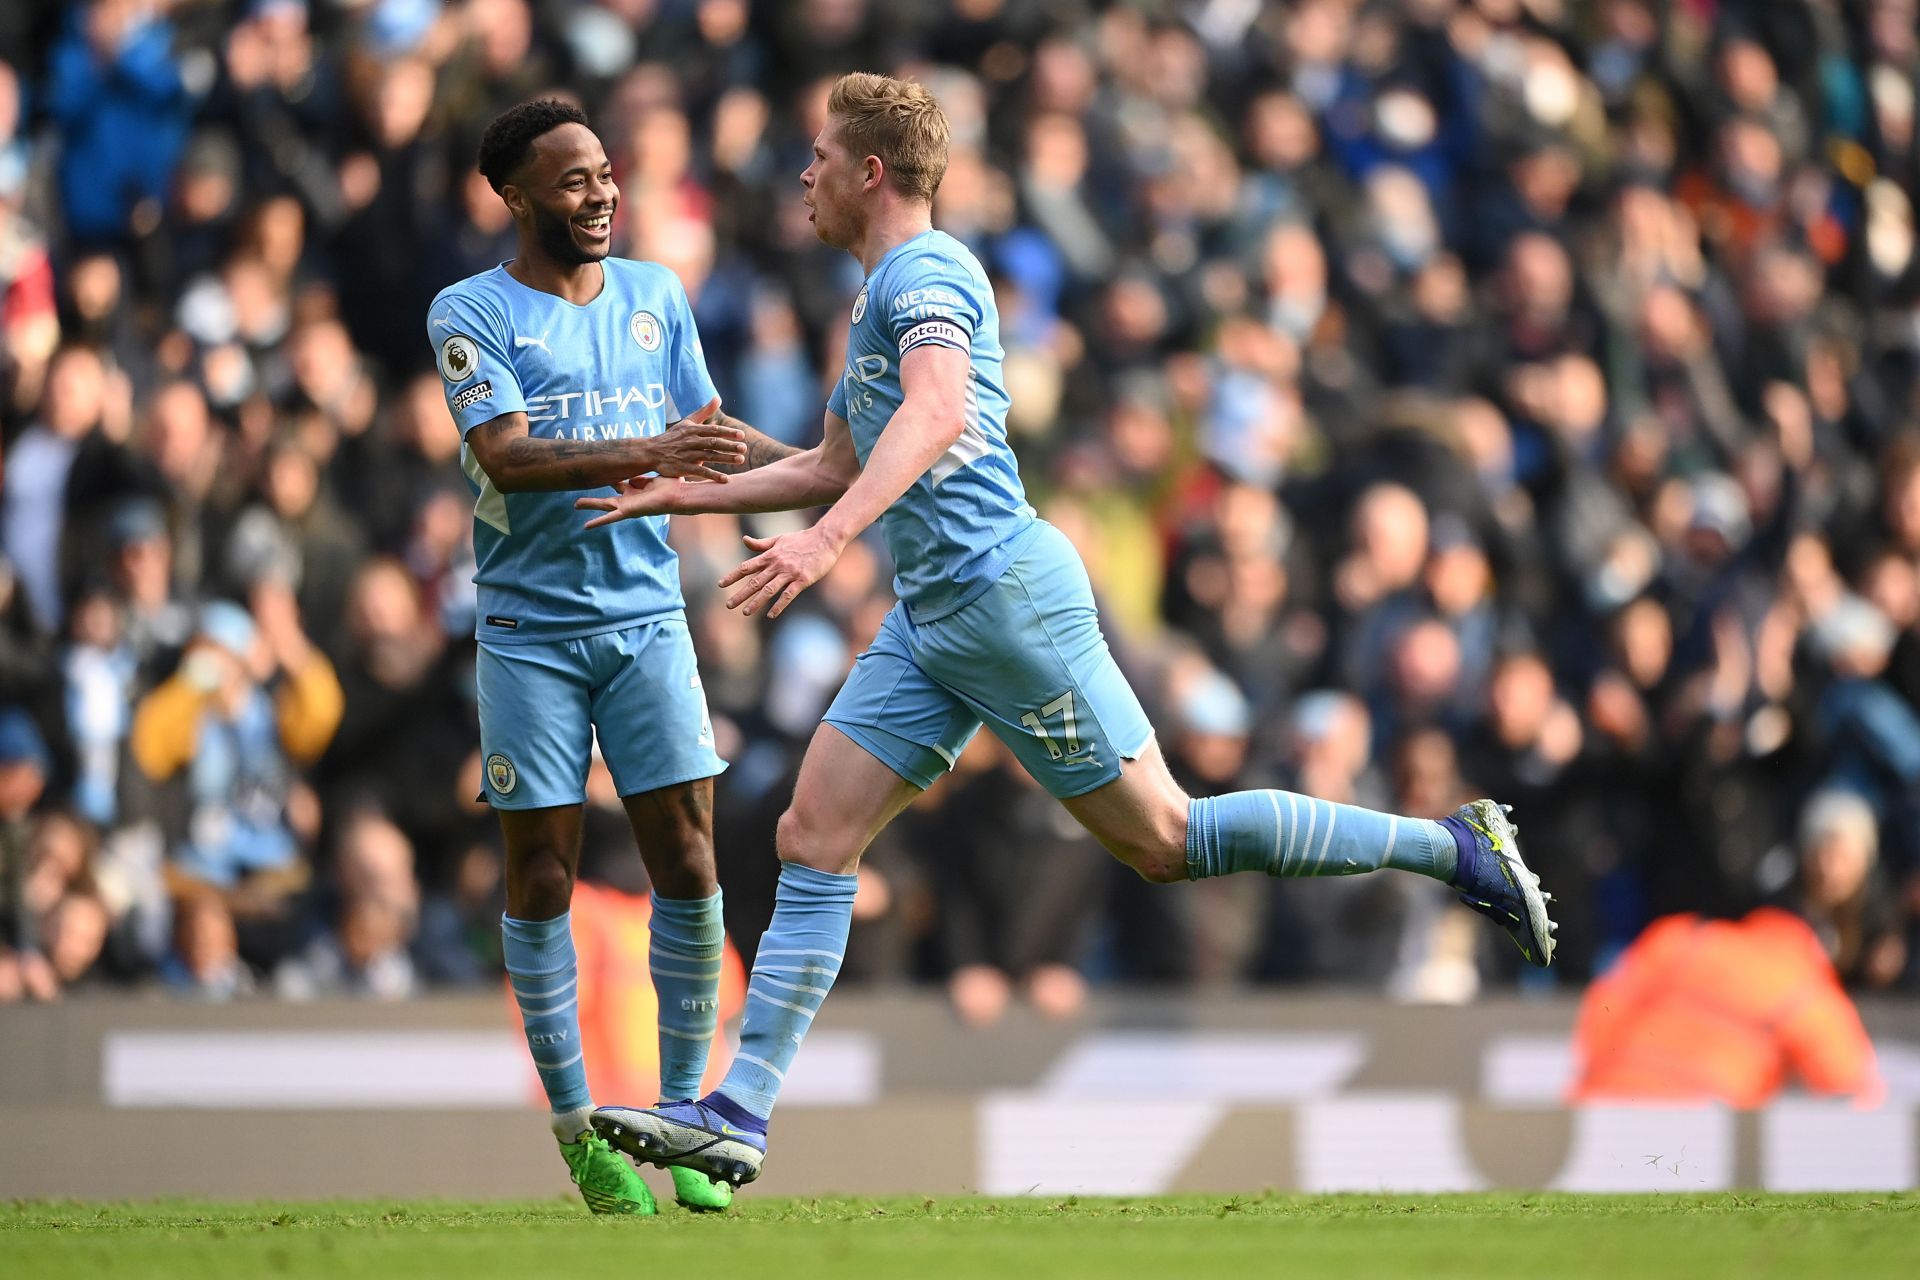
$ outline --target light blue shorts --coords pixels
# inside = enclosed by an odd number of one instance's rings
[[[1027,771],[1055,797],[1065,799],[1091,791],[1119,777],[1122,760],[1136,758],[1152,738],[1152,726],[1102,636],[1090,583],[1080,558],[1064,534],[1044,523],[1030,545],[982,596],[942,618],[915,625],[903,605],[895,605],[823,718],[909,782],[925,790],[950,768],[984,722],[1017,756]]]
[[[683,618],[673,617],[570,640],[500,645],[479,644],[476,669],[485,797],[497,809],[527,809],[583,803],[594,729],[618,793],[626,796],[718,774],[727,768],[714,749],[712,728],[687,626]]]

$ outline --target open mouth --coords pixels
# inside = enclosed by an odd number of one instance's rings
[[[611,210],[576,220],[574,225],[578,228],[583,236],[591,240],[605,239],[610,235],[611,219]]]

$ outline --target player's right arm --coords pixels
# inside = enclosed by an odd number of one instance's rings
[[[475,461],[500,493],[556,491],[617,485],[631,477],[651,472],[669,476],[697,476],[721,484],[729,478],[716,467],[746,461],[744,433],[734,426],[711,420],[720,408],[717,398],[656,436],[594,441],[541,438],[531,435],[525,398],[509,354],[510,334],[505,320],[491,303],[455,288],[439,296],[429,310],[428,334],[434,348],[448,406]]]
[[[861,469],[847,421],[832,411],[826,412],[822,443],[755,470],[733,474],[725,488],[676,480],[636,480],[616,497],[587,496],[576,499],[575,508],[603,513],[588,521],[585,527],[592,528],[639,516],[720,512],[741,514],[801,509],[837,502],[859,475]]]
[[[652,472],[670,478],[692,477],[723,484],[731,479],[716,466],[745,462],[744,434],[738,428],[709,421],[720,405],[717,398],[657,436],[607,441],[582,441],[532,437],[523,410],[501,415],[469,430],[465,438],[476,460],[501,493],[587,489],[620,484],[641,473]]]

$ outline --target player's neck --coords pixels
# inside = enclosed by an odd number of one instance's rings
[[[505,269],[514,279],[531,288],[555,295],[574,305],[584,305],[594,300],[604,288],[605,278],[602,263],[562,264],[523,243],[516,258],[506,264]]]
[[[928,205],[901,201],[890,203],[873,214],[859,243],[853,250],[865,273],[870,274],[881,259],[895,247],[931,230],[931,210]]]

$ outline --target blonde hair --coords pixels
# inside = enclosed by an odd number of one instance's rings
[[[948,165],[949,124],[946,115],[930,91],[921,84],[872,73],[856,72],[842,76],[833,86],[827,103],[829,116],[839,122],[842,142],[858,158],[877,155],[895,186],[903,195],[931,202]]]

